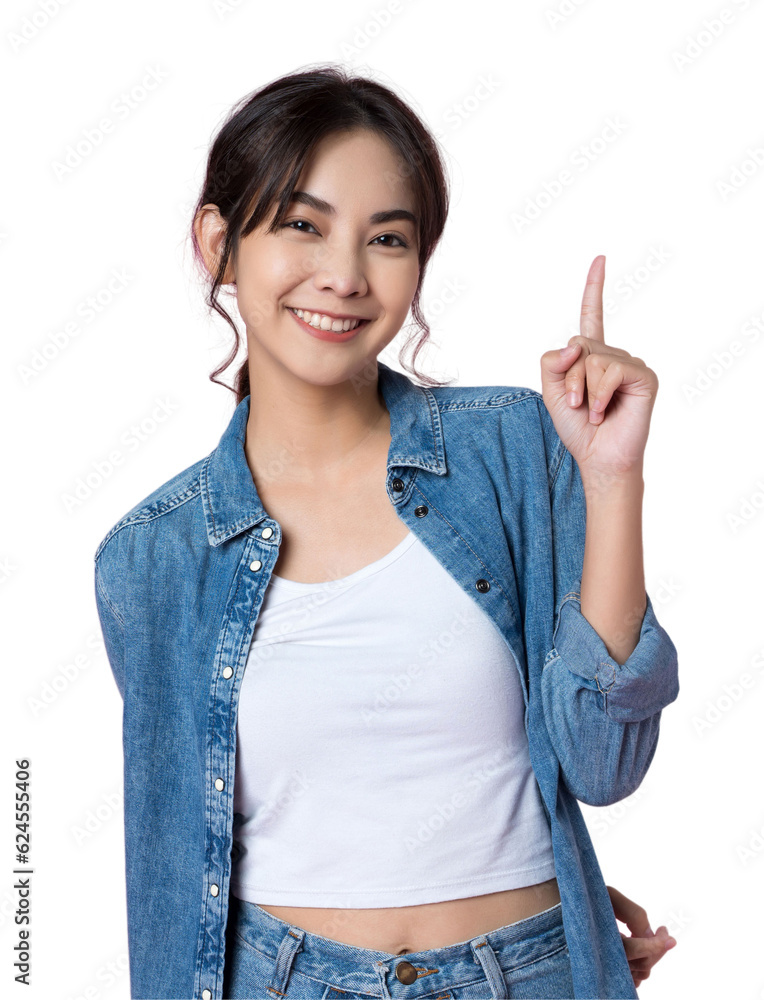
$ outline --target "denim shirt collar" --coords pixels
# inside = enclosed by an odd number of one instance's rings
[[[249,394],[238,405],[217,447],[208,457],[201,470],[201,494],[209,544],[215,546],[257,524],[268,516],[258,495],[245,452],[245,437],[250,408]],[[378,360],[378,379],[380,390],[390,414],[391,440],[387,463],[388,471],[394,467],[414,467],[443,476],[447,470],[440,413],[435,397],[427,388],[415,385],[402,375]]]

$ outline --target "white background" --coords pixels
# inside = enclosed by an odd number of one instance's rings
[[[0,32],[3,135],[0,259],[5,313],[1,386],[4,482],[0,569],[5,671],[12,684],[2,729],[3,846],[0,855],[0,966],[11,997],[123,1000],[129,996],[122,817],[121,701],[102,647],[93,589],[93,553],[110,526],[141,498],[215,447],[233,411],[233,394],[207,380],[228,349],[230,330],[219,317],[208,318],[192,268],[187,235],[210,141],[233,103],[278,76],[330,60],[353,66],[397,90],[442,138],[453,186],[452,210],[442,244],[431,263],[422,298],[435,343],[418,367],[462,383],[541,387],[539,357],[575,335],[586,272],[596,254],[607,254],[605,340],[644,359],[661,381],[646,454],[644,528],[647,588],[659,617],[679,650],[681,694],[664,712],[657,756],[638,793],[616,806],[584,809],[606,880],[645,906],[654,929],[664,922],[678,942],[639,990],[643,997],[711,996],[764,997],[760,952],[764,841],[762,786],[764,647],[760,613],[764,483],[762,428],[764,149],[761,54],[764,13],[761,4],[550,2],[533,0],[499,13],[487,0],[448,6],[428,0],[291,4],[56,1],[6,3]],[[13,985],[14,760],[32,759],[33,987]],[[57,177],[56,165],[108,114],[115,126],[77,165]],[[565,168],[574,180],[521,229],[515,221]],[[109,109],[152,70],[163,77],[124,118]],[[108,300],[89,324],[77,312],[92,294]],[[98,482],[91,474],[117,448],[124,459]],[[128,447],[125,431],[149,419],[142,444]],[[94,486],[72,506],[66,499],[89,474]],[[106,293],[112,270],[129,275],[119,293]],[[609,120],[620,122],[621,135],[598,143]],[[149,418],[160,400],[172,411],[152,427]],[[73,320],[81,331],[67,343],[60,333]],[[403,335],[384,354],[394,365]],[[462,291],[448,305],[448,284]]]

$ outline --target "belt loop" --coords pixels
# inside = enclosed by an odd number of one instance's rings
[[[381,997],[385,1000],[390,1000],[391,995],[387,985],[386,976],[389,970],[389,965],[382,961],[376,961],[374,964],[374,968],[381,985]]]
[[[473,954],[482,966],[485,976],[491,990],[491,996],[497,1000],[506,1000],[507,991],[505,979],[495,954],[484,934],[470,941]]]
[[[280,945],[277,953],[273,975],[267,988],[282,996],[286,994],[286,989],[294,957],[302,947],[305,931],[297,926],[290,926]]]

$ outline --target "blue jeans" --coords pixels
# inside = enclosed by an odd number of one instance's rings
[[[533,916],[449,946],[401,955],[355,947],[317,935],[278,919],[259,906],[230,895],[223,994],[225,1000],[275,999],[279,1000],[367,1000],[371,997],[400,1000],[461,1000],[574,998],[570,960],[559,903]]]

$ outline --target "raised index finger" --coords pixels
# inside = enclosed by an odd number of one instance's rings
[[[604,344],[603,301],[603,295],[605,268],[605,255],[599,255],[594,260],[589,270],[582,301],[580,328],[581,335],[598,341]]]

